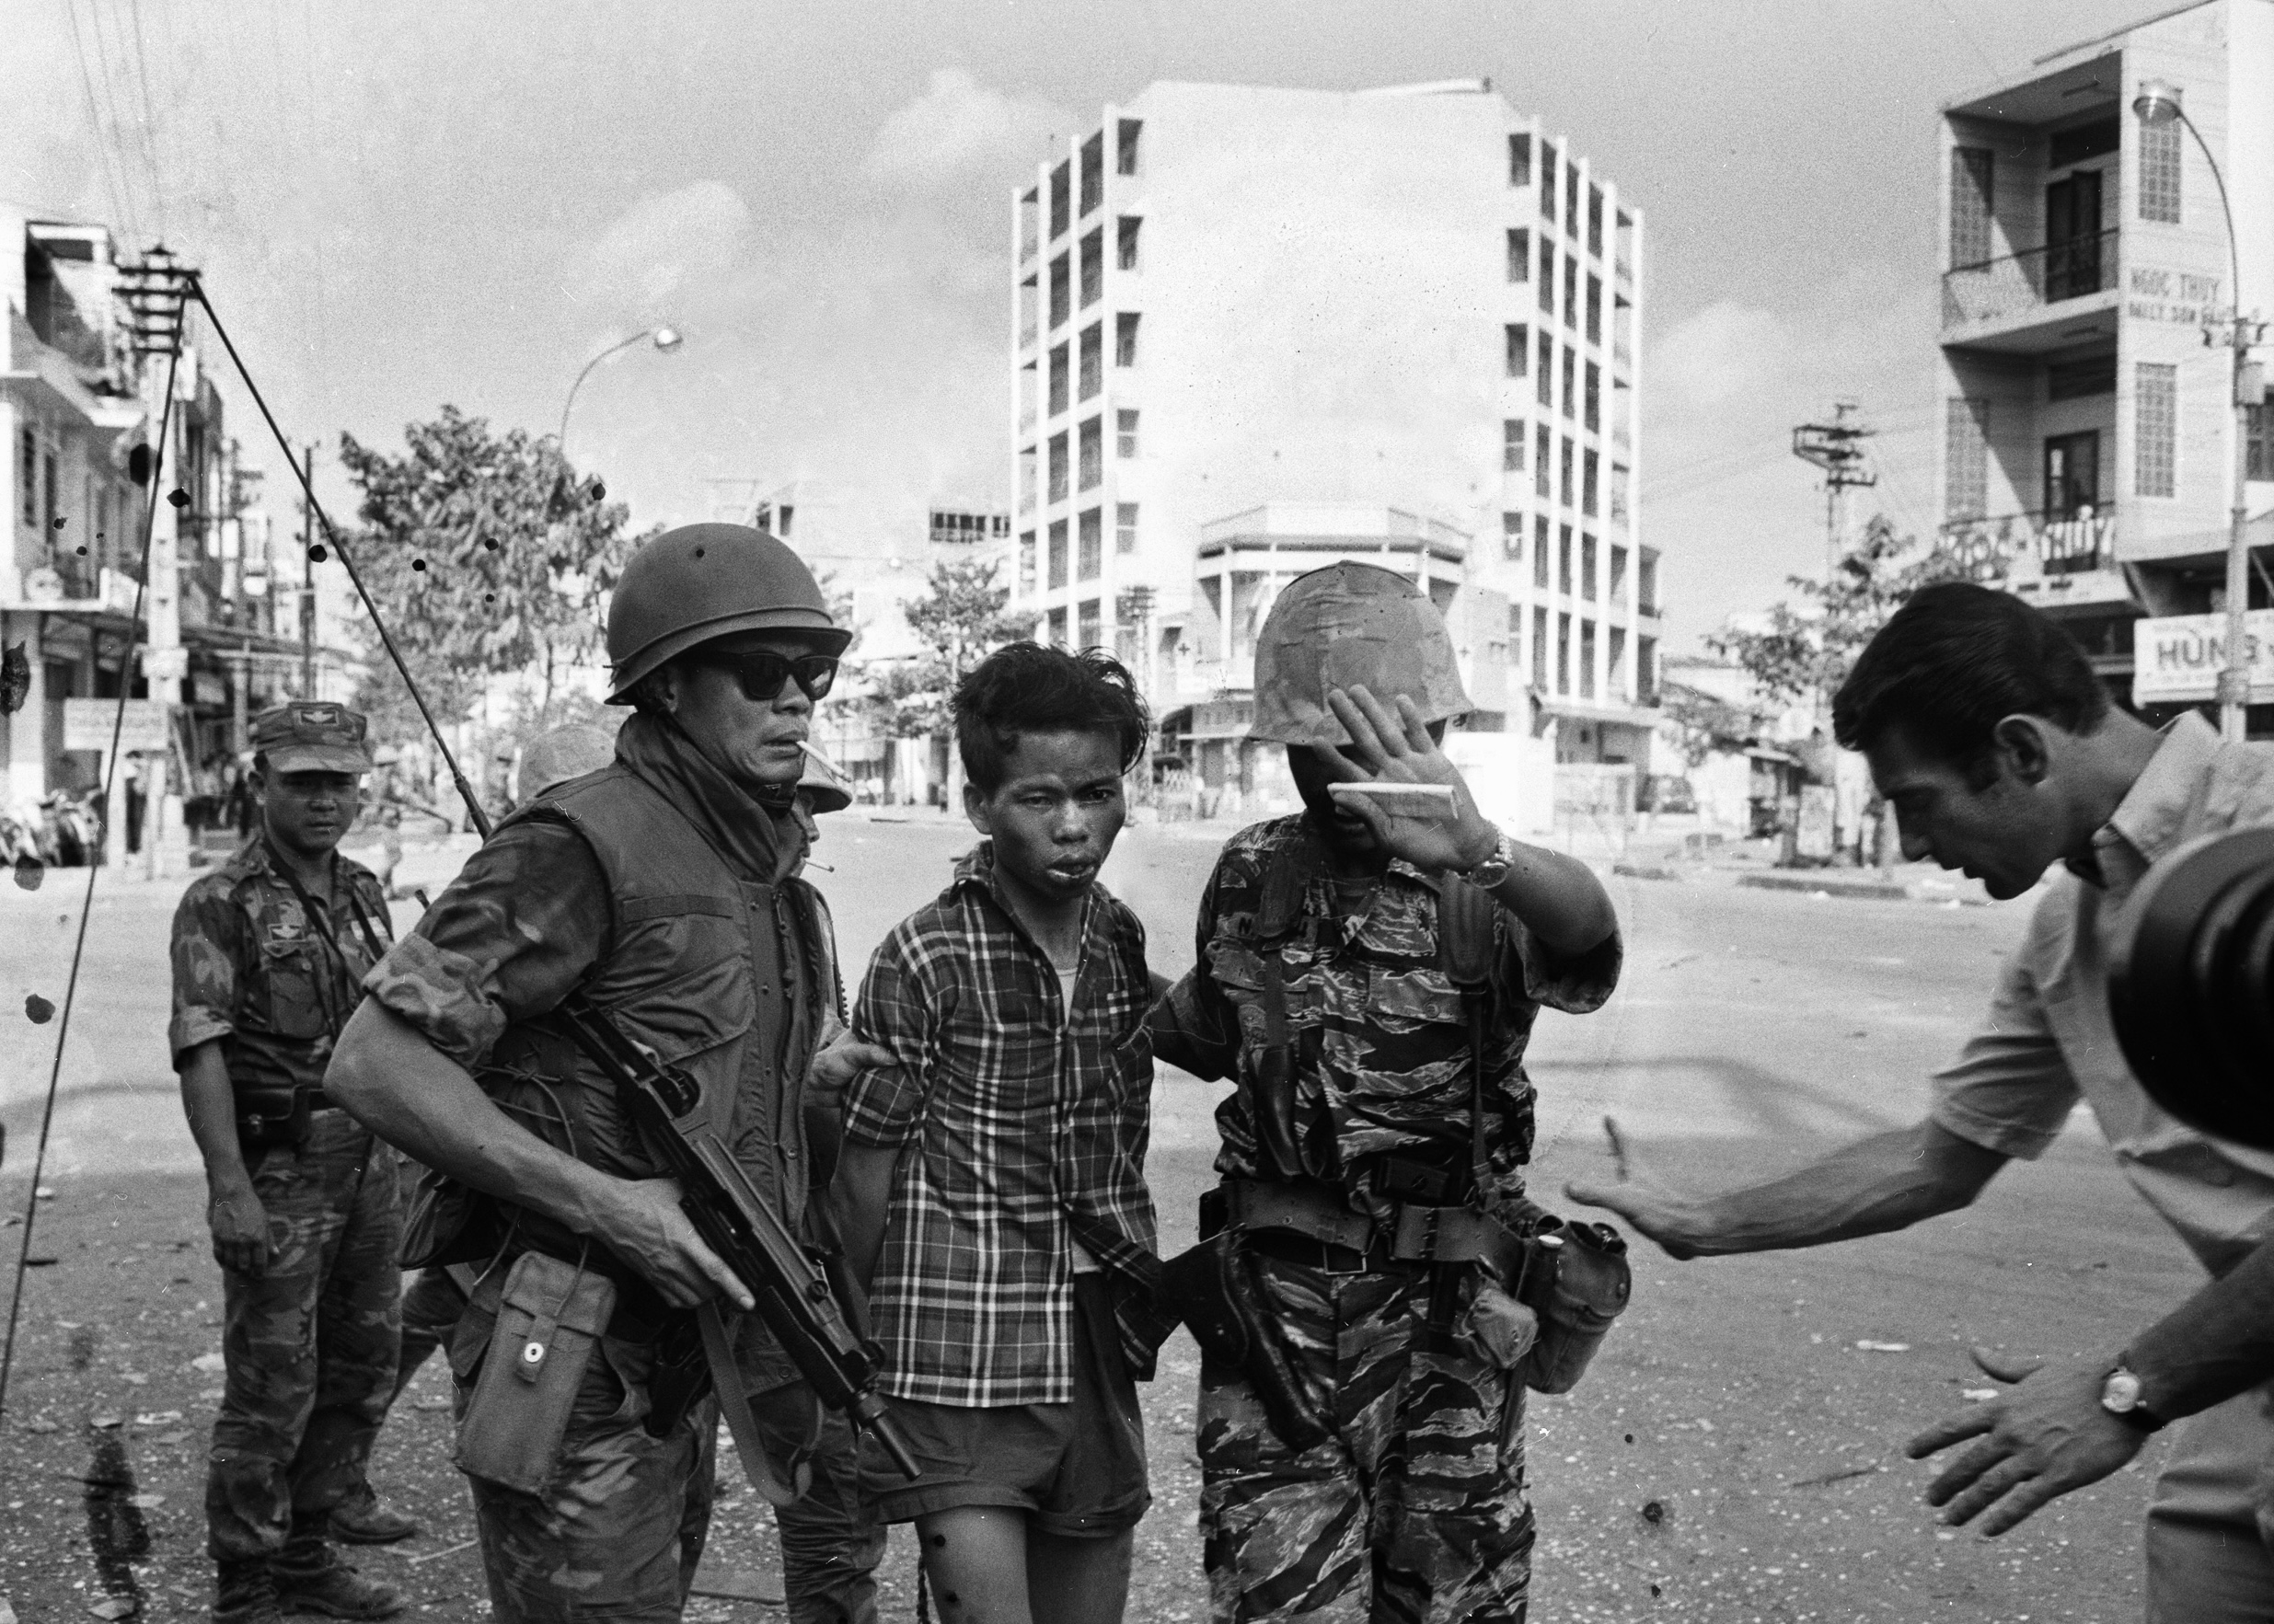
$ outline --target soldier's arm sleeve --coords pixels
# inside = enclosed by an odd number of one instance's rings
[[[2041,902],[2027,934],[2002,968],[1987,1018],[1964,1045],[1957,1059],[1933,1075],[1931,1120],[1955,1135],[2008,1157],[2031,1160],[2044,1152],[2065,1124],[2081,1093],[2047,1019],[2037,973],[2074,910],[2064,886]]]
[[[1536,937],[1514,913],[1505,907],[1498,912],[1503,929],[1500,975],[1503,986],[1538,1005],[1573,1014],[1589,1013],[1600,1008],[1616,989],[1623,961],[1622,933],[1616,927],[1599,944],[1580,953],[1562,953]]]
[[[244,921],[218,876],[198,881],[186,892],[174,916],[170,943],[172,1008],[168,1035],[171,1056],[178,1069],[187,1053],[202,1044],[226,1036],[236,1029],[239,959],[244,948]]]
[[[1194,966],[1156,999],[1146,1019],[1156,1058],[1208,1082],[1236,1076],[1240,1036],[1236,1011],[1212,975],[1207,950],[1215,933],[1222,867],[1220,859],[1202,894],[1195,924],[1196,952]]]
[[[843,1136],[848,1145],[872,1149],[897,1149],[910,1141],[921,1118],[930,1081],[942,986],[937,952],[926,952],[917,932],[905,923],[879,947],[864,977],[853,1011],[852,1028],[857,1038],[886,1049],[895,1056],[891,1066],[860,1070],[847,1087]]]
[[[364,982],[373,998],[425,1037],[437,1050],[470,1071],[480,1065],[507,1025],[550,1011],[575,990],[609,948],[613,914],[605,875],[583,837],[565,823],[532,817],[500,831],[470,858],[459,876]]]

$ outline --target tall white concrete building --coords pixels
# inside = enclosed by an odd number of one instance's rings
[[[1185,753],[1208,785],[1260,810],[1286,794],[1278,752],[1240,749],[1252,709],[1253,638],[1278,589],[1296,575],[1343,556],[1382,563],[1425,584],[1451,625],[1481,733],[1503,735],[1510,760],[1645,765],[1659,631],[1656,559],[1637,530],[1639,326],[1643,288],[1642,213],[1564,140],[1475,81],[1349,94],[1161,82],[1103,114],[1011,197],[1015,602],[1042,615],[1041,636],[1114,647],[1147,684],[1170,748]]]
[[[2170,714],[2155,702],[2210,698],[2218,660],[2198,657],[2158,674],[2171,651],[2142,647],[2143,618],[2201,616],[2221,606],[2237,431],[2226,349],[2205,346],[2204,328],[2234,310],[2274,317],[2274,8],[2269,0],[2206,0],[2045,55],[2029,73],[1946,104],[1942,120],[1945,266],[1940,344],[1944,430],[1939,473],[1945,546],[1971,562],[1980,578],[2004,585],[2065,620],[2120,700],[2132,700],[2136,676],[2150,717]],[[2246,489],[2254,551],[2268,563],[2274,488],[2274,418],[2253,410]],[[2171,83],[2223,177],[2237,235],[2234,253],[2211,165],[2182,125],[2146,125],[2130,106],[2145,80]],[[2253,734],[2274,731],[2274,706],[2253,707]],[[2253,608],[2274,602],[2262,571],[2254,570]]]

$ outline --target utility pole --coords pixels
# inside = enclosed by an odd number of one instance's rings
[[[303,542],[304,584],[300,599],[300,612],[302,640],[302,697],[316,699],[315,678],[314,634],[316,616],[316,599],[313,574],[314,515],[312,503],[304,493],[302,501],[304,512]],[[309,489],[312,489],[316,446],[311,443],[306,448],[305,468]]]
[[[1823,471],[1827,496],[1827,582],[1834,578],[1846,553],[1846,490],[1876,485],[1876,474],[1869,468],[1862,442],[1876,433],[1854,419],[1861,406],[1852,399],[1836,402],[1834,419],[1830,423],[1807,423],[1794,429],[1793,448],[1795,455]]]

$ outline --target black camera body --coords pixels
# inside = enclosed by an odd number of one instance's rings
[[[2256,827],[2192,841],[2156,864],[2133,895],[2111,950],[2109,1010],[2123,1055],[2149,1095],[2175,1116],[2205,1133],[2258,1148],[2274,1149],[2274,827]]]

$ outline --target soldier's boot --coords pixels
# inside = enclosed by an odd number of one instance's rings
[[[270,1574],[279,1607],[285,1612],[316,1612],[351,1620],[386,1618],[401,1611],[404,1604],[393,1586],[363,1578],[354,1567],[341,1561],[326,1541],[320,1522],[308,1530],[296,1526],[284,1552],[270,1563]]]
[[[212,1624],[284,1624],[266,1558],[224,1559],[218,1563],[214,1601],[211,1615]]]
[[[421,1526],[413,1519],[382,1506],[366,1480],[332,1510],[329,1520],[331,1538],[348,1544],[380,1545],[402,1540],[421,1532]]]

